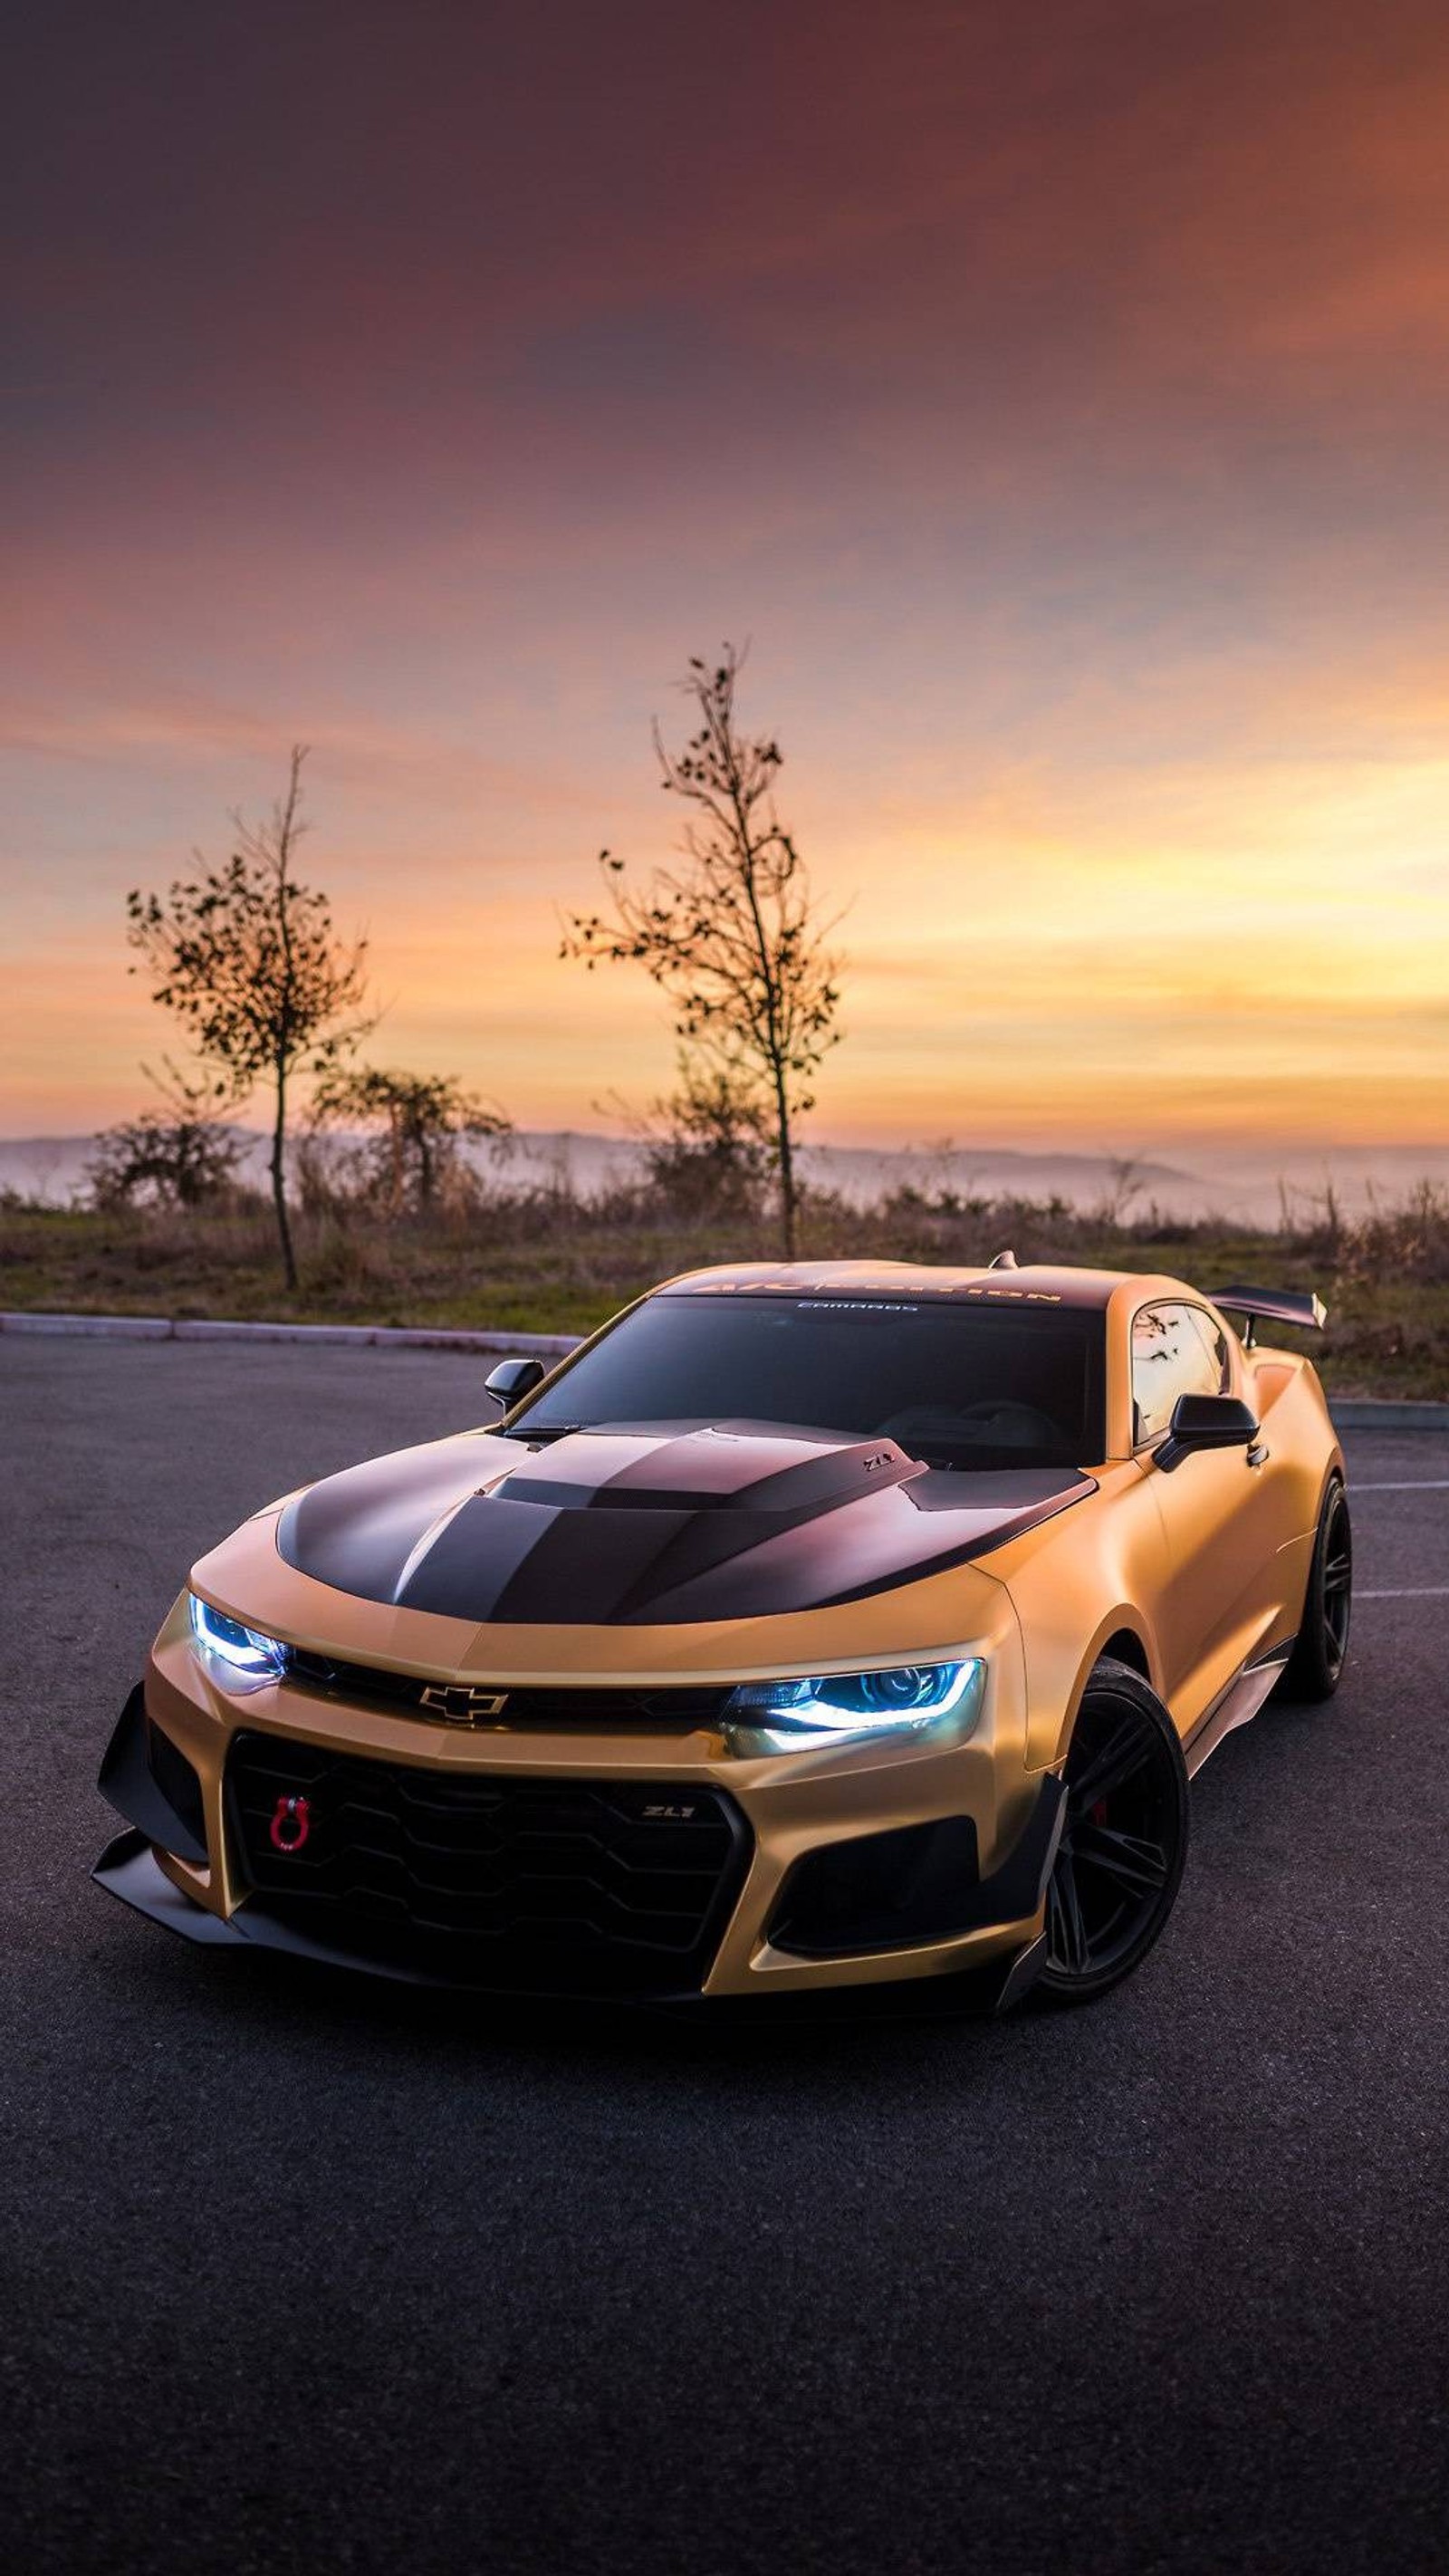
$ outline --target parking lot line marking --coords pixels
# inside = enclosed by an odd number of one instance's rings
[[[1397,1600],[1407,1598],[1449,1598],[1449,1585],[1426,1587],[1411,1587],[1365,1590],[1356,1590],[1353,1597],[1356,1602],[1380,1600]]]
[[[1416,1490],[1449,1490],[1449,1478],[1441,1479],[1422,1479],[1387,1481],[1354,1481],[1352,1490],[1355,1494],[1370,1492],[1392,1492]]]

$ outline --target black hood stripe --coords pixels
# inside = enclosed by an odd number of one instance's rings
[[[774,1615],[857,1600],[980,1557],[1096,1489],[1080,1471],[928,1472],[887,1443],[865,1444],[759,1433],[731,1439],[731,1456],[700,1446],[718,1435],[685,1431],[636,1439],[639,1457],[619,1465],[620,1435],[576,1434],[522,1460],[488,1435],[472,1435],[387,1457],[327,1479],[291,1504],[278,1520],[278,1549],[295,1568],[341,1592],[474,1623],[584,1625],[678,1624]]]

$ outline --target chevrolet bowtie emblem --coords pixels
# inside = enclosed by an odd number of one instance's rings
[[[472,1724],[499,1717],[506,1707],[510,1694],[477,1686],[455,1684],[451,1685],[428,1685],[421,1693],[420,1705],[453,1723]]]

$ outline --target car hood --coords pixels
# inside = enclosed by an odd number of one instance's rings
[[[288,1565],[342,1594],[472,1622],[624,1627],[753,1618],[849,1603],[979,1557],[1096,1490],[1079,1470],[931,1471],[887,1439],[861,1441],[740,1424],[572,1433],[540,1447],[476,1432],[381,1458],[325,1479],[285,1506],[276,1525],[277,1548]]]

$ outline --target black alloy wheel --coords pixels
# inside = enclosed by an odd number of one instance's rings
[[[1332,1477],[1321,1510],[1299,1634],[1281,1686],[1285,1698],[1312,1703],[1330,1699],[1338,1689],[1346,1659],[1351,1621],[1353,1569],[1351,1520],[1346,1492],[1340,1477]]]
[[[1136,1967],[1163,1929],[1177,1896],[1188,1843],[1188,1781],[1181,1745],[1169,1714],[1141,1675],[1105,1657],[1092,1670],[1080,1707],[1065,1767],[1066,1817],[1048,1889],[1045,1927],[1049,1953],[1036,1990],[1046,2001],[1072,2003],[1091,2001]]]

